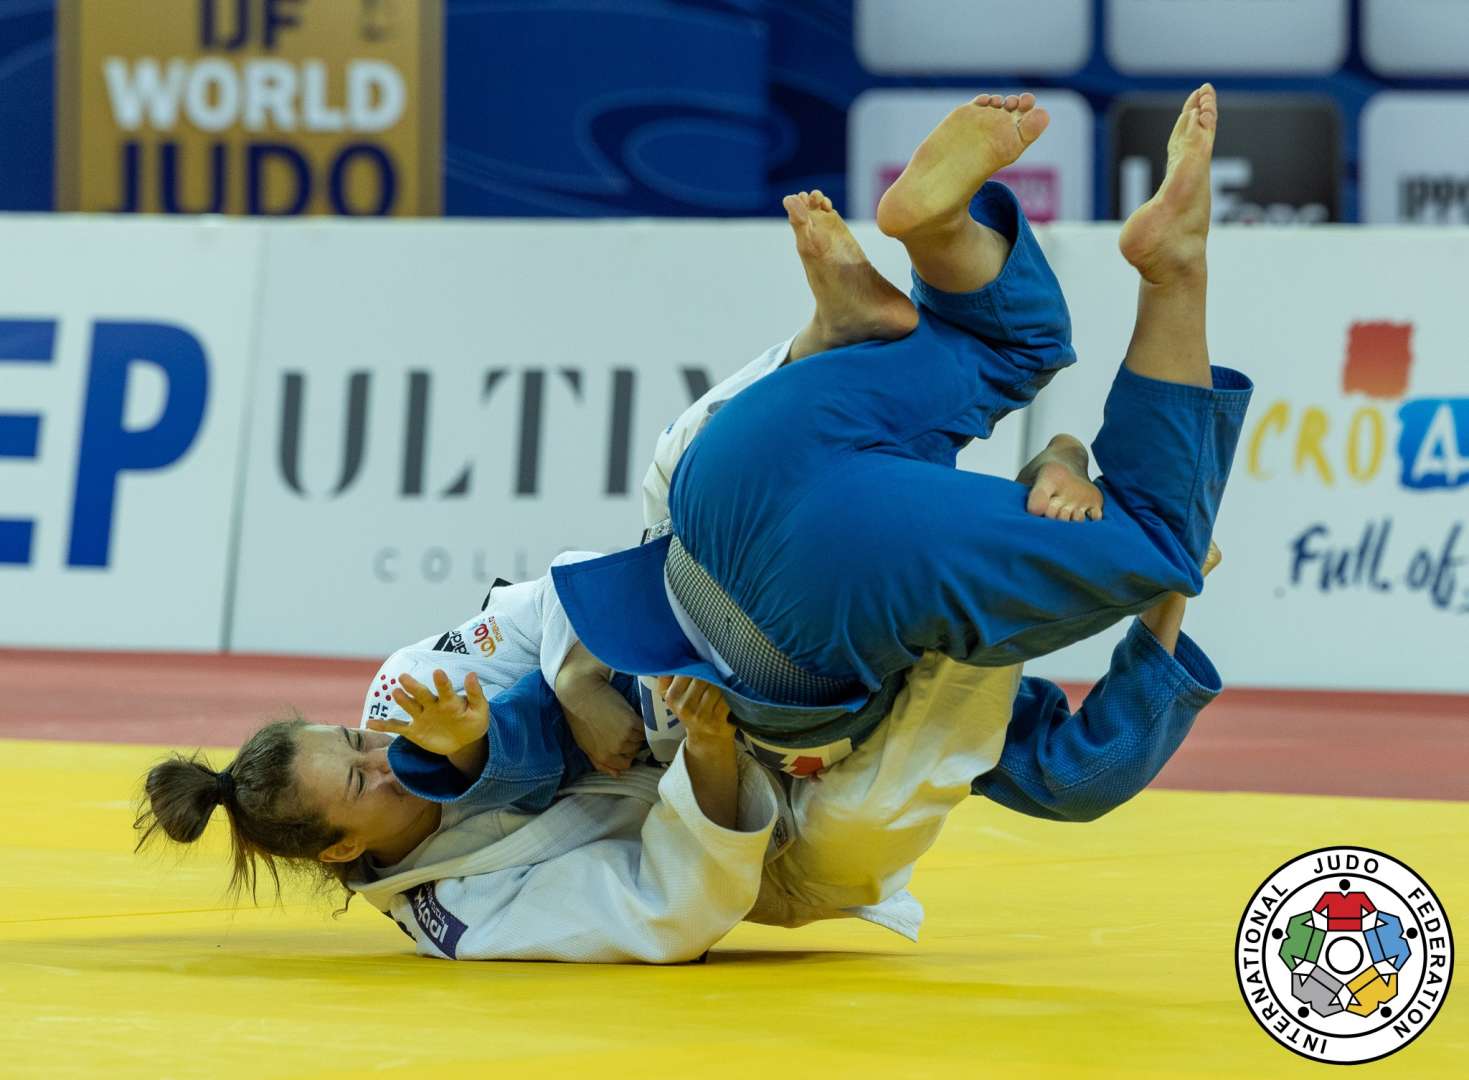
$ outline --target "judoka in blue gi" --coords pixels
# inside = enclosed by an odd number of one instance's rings
[[[879,227],[906,244],[914,267],[915,327],[894,337],[801,355],[715,410],[672,471],[666,533],[635,549],[553,570],[557,592],[580,641],[611,669],[642,675],[683,675],[719,686],[747,740],[785,768],[803,759],[829,766],[863,742],[887,713],[907,671],[927,651],[978,669],[1010,665],[1073,643],[1172,595],[1195,596],[1251,388],[1243,374],[1209,365],[1204,330],[1209,159],[1218,110],[1208,85],[1189,96],[1170,142],[1168,175],[1159,193],[1127,221],[1120,246],[1142,277],[1136,330],[1105,406],[1096,452],[1105,507],[1101,520],[1059,521],[1030,513],[1023,485],[953,468],[957,450],[1020,406],[1074,360],[1065,300],[1014,197],[988,176],[1016,160],[1047,122],[1032,98],[981,98],[954,111],[925,141],[879,208]],[[1086,818],[1136,791],[1161,766],[1191,724],[1149,726],[1150,709],[1095,710],[1084,725],[1066,721],[1060,696],[1032,685],[1031,699],[1010,740],[1034,767],[976,783],[976,790],[1028,812]],[[839,312],[881,293],[879,285],[853,289],[853,259],[802,252],[819,305]],[[1201,686],[1218,685],[1208,660],[1189,642],[1173,656]],[[1111,764],[1105,783],[1080,790],[1100,760]],[[825,212],[805,208],[812,229]]]

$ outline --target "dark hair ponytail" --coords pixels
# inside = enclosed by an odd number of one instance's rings
[[[174,842],[189,844],[201,837],[216,807],[224,806],[231,826],[233,868],[228,890],[237,898],[246,891],[256,900],[259,864],[265,865],[279,898],[280,884],[277,860],[311,871],[324,883],[345,884],[353,866],[318,862],[317,854],[341,839],[344,831],[331,825],[318,811],[303,805],[295,788],[296,733],[305,723],[298,718],[270,723],[251,736],[225,770],[215,771],[200,750],[187,757],[176,753],[153,767],[145,778],[134,826],[139,834],[137,849],[144,848],[160,831]]]
[[[202,753],[197,751],[187,758],[177,753],[150,769],[145,781],[145,796],[149,804],[150,821],[142,825],[134,825],[145,829],[139,844],[146,841],[154,830],[160,829],[172,840],[179,843],[192,843],[202,835],[214,810],[223,800],[225,786],[219,778],[229,773],[215,773]]]

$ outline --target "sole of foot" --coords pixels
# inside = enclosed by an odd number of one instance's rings
[[[1021,482],[1030,484],[1026,511],[1033,515],[1066,522],[1081,522],[1102,519],[1104,498],[1100,490],[1088,477],[1089,457],[1083,444],[1072,436],[1059,434],[1021,473]]]
[[[1192,93],[1183,106],[1168,143],[1168,162],[1164,180],[1156,194],[1128,217],[1118,244],[1123,255],[1149,283],[1160,285],[1203,269],[1211,206],[1210,166],[1218,118],[1217,94],[1211,84],[1205,84]]]
[[[953,110],[922,142],[901,174],[881,198],[876,220],[882,232],[898,239],[927,230],[941,229],[966,220],[970,199],[994,173],[1015,162],[1046,129],[1050,117],[1031,94],[1005,96],[985,94]]]
[[[796,247],[818,308],[813,323],[819,339],[815,344],[822,350],[873,340],[893,340],[911,333],[918,324],[918,313],[912,302],[870,264],[865,253],[827,196],[818,191],[789,195],[782,201],[794,233]]]

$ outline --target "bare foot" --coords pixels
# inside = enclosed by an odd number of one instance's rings
[[[795,235],[796,247],[817,305],[816,315],[792,347],[790,360],[797,360],[814,353],[871,340],[894,340],[914,331],[919,319],[914,304],[874,268],[829,199],[819,191],[787,196],[783,202]]]
[[[1157,193],[1128,217],[1118,243],[1124,257],[1152,284],[1166,284],[1184,274],[1194,273],[1203,268],[1211,205],[1210,163],[1218,119],[1217,95],[1211,84],[1206,83],[1190,95],[1183,107],[1168,144],[1168,162],[1165,178]]]
[[[1072,436],[1061,433],[1052,439],[1046,448],[1023,468],[1016,480],[1031,487],[1026,508],[1031,514],[1061,521],[1076,522],[1102,519],[1103,497],[1099,488],[1089,480],[1089,457],[1083,444]]]
[[[967,219],[970,199],[991,175],[1016,161],[1049,124],[1049,113],[1035,106],[1034,94],[1014,96],[981,95],[951,112],[921,143],[903,172],[883,196],[877,209],[877,223],[884,234],[899,238],[930,229],[950,227]]]

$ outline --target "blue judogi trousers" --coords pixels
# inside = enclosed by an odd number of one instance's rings
[[[1215,367],[1213,389],[1163,382],[1120,369],[1105,405],[1103,425],[1093,446],[1106,502],[1103,521],[1060,523],[1026,513],[1026,489],[1015,481],[954,469],[956,451],[1032,398],[1056,373],[1075,361],[1065,299],[1012,193],[991,182],[975,197],[972,215],[1009,238],[1013,248],[999,277],[971,295],[944,294],[915,278],[919,327],[900,341],[859,344],[805,359],[763,378],[722,407],[684,454],[671,481],[672,530],[697,561],[786,657],[809,672],[862,685],[877,697],[927,649],[980,666],[1008,665],[1065,647],[1148,607],[1169,591],[1194,596],[1251,392],[1250,380],[1233,370]],[[756,705],[739,712],[746,725],[767,735],[808,733],[814,717]],[[869,729],[876,718],[867,708],[823,726],[822,738]]]

